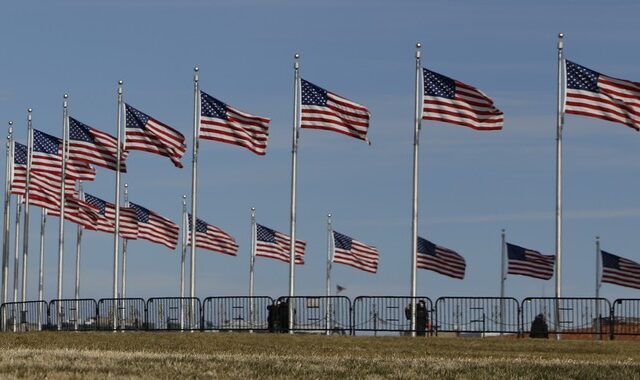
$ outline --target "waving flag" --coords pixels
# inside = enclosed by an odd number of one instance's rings
[[[96,217],[96,221],[94,230],[105,232],[113,234],[115,230],[115,205],[90,194],[86,193],[84,195],[85,202],[89,204],[93,207]],[[131,208],[121,206],[120,211],[120,236],[126,239],[133,240],[138,239],[138,221],[136,211]]]
[[[182,168],[183,166],[180,160],[186,151],[185,137],[180,132],[125,103],[126,113],[126,143],[125,148],[127,151],[132,150],[140,150],[168,157],[176,167]]]
[[[276,259],[288,263],[290,262],[290,244],[291,240],[289,236],[256,223],[256,234],[257,238],[256,245],[256,256],[266,257]],[[296,240],[295,249],[295,264],[304,264],[304,256],[306,245],[305,241]]]
[[[445,76],[423,68],[424,89],[423,98],[423,110],[422,119],[445,122],[463,126],[478,130],[502,130],[504,120],[503,113],[494,106],[494,101],[476,88]]]
[[[97,221],[98,218],[92,205],[74,196],[69,196],[65,198],[65,220],[78,224],[89,230],[95,230]],[[60,206],[51,208],[42,206],[47,209],[48,215],[60,217]]]
[[[464,278],[466,267],[465,259],[453,250],[440,246],[436,245],[425,239],[418,237],[417,252],[417,267],[423,269],[431,270],[447,276],[460,279]]]
[[[379,254],[377,248],[365,244],[333,230],[334,244],[334,249],[333,262],[345,264],[364,271],[376,274],[379,261]]]
[[[130,206],[136,213],[139,231],[138,232],[138,238],[147,240],[156,243],[164,245],[171,249],[175,249],[178,241],[179,231],[179,226],[168,219],[146,208],[131,202],[130,201]]]
[[[73,118],[69,117],[69,158],[73,159],[113,170],[117,169],[117,138],[86,125]],[[121,160],[120,172],[126,172],[126,166],[125,164],[126,154],[122,151]]]
[[[42,193],[49,195],[56,201],[53,203],[59,206],[60,184],[60,175],[43,172],[32,172],[30,178],[30,200]],[[11,182],[11,194],[25,195],[27,164],[27,146],[14,141],[13,162],[13,168]],[[66,190],[69,195],[76,195],[75,188],[75,181],[71,179],[66,179]],[[41,204],[34,204],[40,206]]]
[[[246,148],[258,155],[264,155],[266,152],[268,136],[268,131],[270,119],[264,117],[256,116],[240,111],[224,103],[201,91],[201,107],[200,130],[200,138],[210,140],[241,146]]]
[[[62,141],[55,137],[40,131],[33,129],[33,136],[32,171],[45,172],[55,174],[60,176],[62,168]],[[94,181],[96,172],[92,165],[69,158],[66,164],[66,176],[70,179],[86,181]]]
[[[566,86],[565,105],[564,109],[566,113],[592,117],[623,124],[636,130],[640,130],[640,83],[607,76],[565,59],[566,67]]]
[[[602,260],[602,274],[601,281],[604,282],[632,288],[640,289],[640,264],[628,259],[623,258],[601,250]]]
[[[333,131],[366,141],[369,124],[370,114],[367,108],[361,105],[328,91],[305,80],[301,80],[301,115],[302,117],[301,128],[318,129]]]
[[[237,256],[238,246],[235,239],[230,235],[217,227],[208,224],[204,221],[197,218],[196,221],[196,245],[197,247],[214,251],[233,256]],[[192,228],[191,221],[191,217],[189,214],[189,231],[191,232]],[[191,234],[189,232],[187,245],[191,245]]]
[[[553,276],[554,273],[555,255],[543,255],[536,251],[528,249],[512,244],[506,243],[508,258],[508,274],[514,274],[527,276],[547,280]]]

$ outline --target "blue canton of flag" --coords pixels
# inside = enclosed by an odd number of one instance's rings
[[[379,261],[379,254],[376,248],[365,244],[354,239],[346,235],[333,231],[334,245],[334,249],[333,262],[345,264],[364,271],[376,274]]]
[[[289,236],[269,228],[256,224],[256,240],[255,255],[258,256],[272,258],[288,263],[290,262],[290,244],[291,240]],[[306,243],[300,240],[297,240],[295,246],[295,264],[304,264],[303,256],[305,251]]]
[[[460,279],[464,278],[466,267],[466,263],[464,258],[456,252],[450,249],[436,245],[425,239],[418,237],[417,246],[417,267],[423,269],[431,270],[447,276]]]

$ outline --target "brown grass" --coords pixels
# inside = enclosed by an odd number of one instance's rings
[[[47,332],[19,334],[0,333],[0,377],[55,378],[256,378],[464,378],[640,378],[640,346],[633,342],[555,341],[523,339],[410,338],[406,337],[332,337],[306,335],[213,333],[68,333]]]

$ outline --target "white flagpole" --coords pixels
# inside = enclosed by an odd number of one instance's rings
[[[331,216],[330,212],[327,216],[327,252],[326,275],[326,301],[327,303],[325,319],[326,321],[326,335],[330,335],[331,328],[330,324],[331,312],[330,307],[331,285],[332,256],[333,252],[333,243],[332,230]]]
[[[419,141],[421,125],[422,104],[422,96],[421,91],[422,85],[421,50],[420,52],[421,44],[417,42],[416,47],[415,100],[414,117],[413,170],[412,205],[412,226],[411,257],[411,301],[412,305],[411,310],[411,336],[416,337],[416,312],[415,299],[417,296],[417,251],[418,229],[418,206],[419,184],[418,180],[419,172]]]
[[[44,259],[45,237],[46,218],[47,214],[47,209],[41,207],[40,241],[39,252],[39,276],[38,297],[38,301],[42,302],[43,300],[44,272]],[[41,330],[41,316],[44,312],[42,304],[39,304],[38,309],[39,316],[38,317],[38,329]]]
[[[113,274],[112,297],[114,300],[114,306],[116,303],[115,301],[118,297],[118,266],[119,244],[120,218],[120,192],[121,188],[120,184],[121,174],[121,159],[122,153],[121,149],[122,131],[122,122],[124,102],[123,101],[123,80],[118,81],[117,104],[117,157],[115,183],[115,218],[113,260]],[[117,316],[115,310],[112,324],[113,330],[117,330]]]
[[[600,304],[598,300],[600,298],[601,276],[601,259],[600,240],[599,236],[596,236],[596,259],[595,282],[595,287],[596,309],[596,333],[598,337],[597,339],[602,339],[601,332],[601,323],[600,308]]]
[[[185,261],[186,257],[187,247],[188,226],[187,205],[186,200],[187,196],[183,194],[182,199],[182,236],[181,257],[179,279],[179,292],[180,298],[184,298],[185,288]],[[180,326],[182,331],[184,328],[184,313],[183,302],[180,302]]]
[[[196,297],[196,251],[196,233],[197,217],[196,213],[197,209],[197,171],[200,124],[200,105],[199,74],[199,69],[196,65],[194,69],[194,100],[193,135],[192,175],[191,210],[191,241],[190,264],[190,298]],[[194,309],[195,305],[192,305],[192,310]]]
[[[254,277],[255,255],[256,242],[257,238],[256,223],[256,218],[255,207],[251,207],[251,243],[250,254],[249,277],[249,286],[250,308],[250,321],[252,328],[255,323],[255,306],[253,296],[254,298]],[[251,334],[254,330],[250,330]]]
[[[562,295],[562,147],[563,111],[563,106],[564,100],[563,95],[564,69],[563,46],[563,33],[558,34],[558,42],[557,47],[558,53],[557,76],[557,109],[556,168],[556,238],[555,246],[556,250],[555,296],[556,300],[555,320],[557,328],[560,328],[559,324],[560,318],[560,303],[559,299]],[[556,333],[556,339],[560,340],[560,335]]]
[[[81,224],[77,224],[76,245],[76,251],[75,274],[75,316],[74,329],[78,330],[79,323],[78,319],[79,313],[79,303],[78,301],[80,297],[80,273],[81,251],[81,244],[82,238],[83,228]],[[82,181],[78,182],[79,197],[82,201],[83,195]]]
[[[30,214],[30,201],[29,192],[32,162],[33,140],[32,115],[32,109],[29,107],[27,118],[27,131],[28,135],[27,140],[27,167],[25,189],[24,221],[23,233],[22,282],[21,302],[26,302],[27,292],[28,262],[29,240]]]
[[[10,121],[6,144],[7,152],[6,150],[5,185],[4,212],[3,248],[2,261],[2,290],[1,292],[2,298],[1,302],[4,303],[8,302],[8,288],[9,266],[10,243],[9,239],[10,233],[10,229],[11,185],[11,181],[13,177],[13,167],[14,163],[13,152],[13,122]],[[1,329],[4,331],[4,321]]]
[[[291,194],[290,233],[290,248],[289,293],[289,298],[294,297],[295,293],[295,259],[296,237],[296,199],[297,177],[297,156],[300,120],[300,110],[301,106],[300,91],[300,71],[299,54],[295,54],[294,59],[294,114],[292,140],[292,154],[291,177]],[[291,298],[288,303],[289,307],[289,319],[288,324],[290,333],[293,333],[293,304]]]
[[[18,195],[16,205],[16,221],[15,226],[16,226],[14,238],[14,263],[13,286],[13,302],[18,302],[19,278],[19,252],[20,230],[21,223],[22,203],[23,196]]]
[[[128,240],[124,238],[122,240],[122,267],[121,290],[121,294],[122,298],[126,298],[126,284],[127,250],[127,246]],[[124,206],[129,208],[128,193],[128,185],[126,182],[124,185]]]
[[[58,253],[58,265],[57,288],[57,299],[62,299],[63,289],[63,280],[64,244],[65,207],[65,199],[66,165],[68,154],[67,140],[68,128],[68,94],[63,94],[63,133],[61,177],[60,204],[59,236]],[[57,312],[58,318],[58,330],[62,330],[62,304],[58,301],[58,308]]]
[[[502,330],[504,330],[504,316],[505,310],[504,299],[505,295],[506,267],[506,240],[505,229],[502,229],[501,238],[501,270],[500,293],[500,316],[501,336],[502,334]]]

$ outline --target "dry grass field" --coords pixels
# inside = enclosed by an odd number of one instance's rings
[[[351,337],[274,334],[206,333],[72,333],[43,332],[39,333],[0,333],[0,378],[9,378],[248,378],[528,378],[532,379],[555,378],[611,378],[627,379],[640,378],[640,345],[631,341],[553,341],[524,339],[474,338]]]

